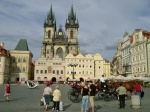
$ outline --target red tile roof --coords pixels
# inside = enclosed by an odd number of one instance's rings
[[[150,37],[150,32],[144,31],[142,31],[143,36],[145,36],[148,40]]]
[[[133,36],[131,34],[129,37],[130,39],[131,44],[133,41]]]
[[[2,55],[7,55],[7,50],[5,49],[0,45],[1,56]]]

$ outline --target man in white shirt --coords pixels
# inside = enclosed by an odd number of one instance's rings
[[[104,75],[102,75],[101,79],[100,77],[101,86],[103,89],[105,82]]]

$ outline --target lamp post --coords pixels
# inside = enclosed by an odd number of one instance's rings
[[[68,64],[68,66],[73,67],[73,71],[71,72],[73,80],[74,78],[75,80],[74,74],[77,72],[74,72],[74,67],[78,66],[79,65],[75,63],[72,63]]]

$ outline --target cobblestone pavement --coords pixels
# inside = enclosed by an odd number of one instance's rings
[[[42,106],[40,106],[40,100],[42,96],[43,88],[44,90],[45,85],[40,85],[38,89],[29,89],[23,85],[11,85],[11,89],[12,89],[10,98],[10,102],[6,102],[5,100],[4,93],[4,85],[0,85],[0,112],[45,112],[44,107]],[[132,109],[131,106],[131,100],[126,100],[126,105],[125,109],[118,109],[119,105],[119,102],[116,100],[110,101],[106,102],[108,101],[99,100],[97,96],[95,98],[95,111],[98,112],[149,112],[150,110],[150,88],[144,88],[145,95],[143,99],[142,100],[142,107],[139,109]],[[74,103],[68,99],[67,94],[70,88],[71,89],[69,85],[60,85],[60,89],[62,93],[62,97],[64,104],[64,111],[67,112],[80,112],[80,108],[81,102],[77,103]],[[48,111],[51,112],[52,112],[52,103],[51,103]],[[56,85],[51,85],[52,89],[54,90],[55,86]],[[89,109],[90,110],[91,110],[90,106]]]

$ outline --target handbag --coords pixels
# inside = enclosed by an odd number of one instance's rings
[[[63,101],[60,101],[59,104],[59,110],[62,111],[63,111]]]
[[[40,100],[40,106],[42,106],[46,104],[45,102],[45,98],[43,96]]]

